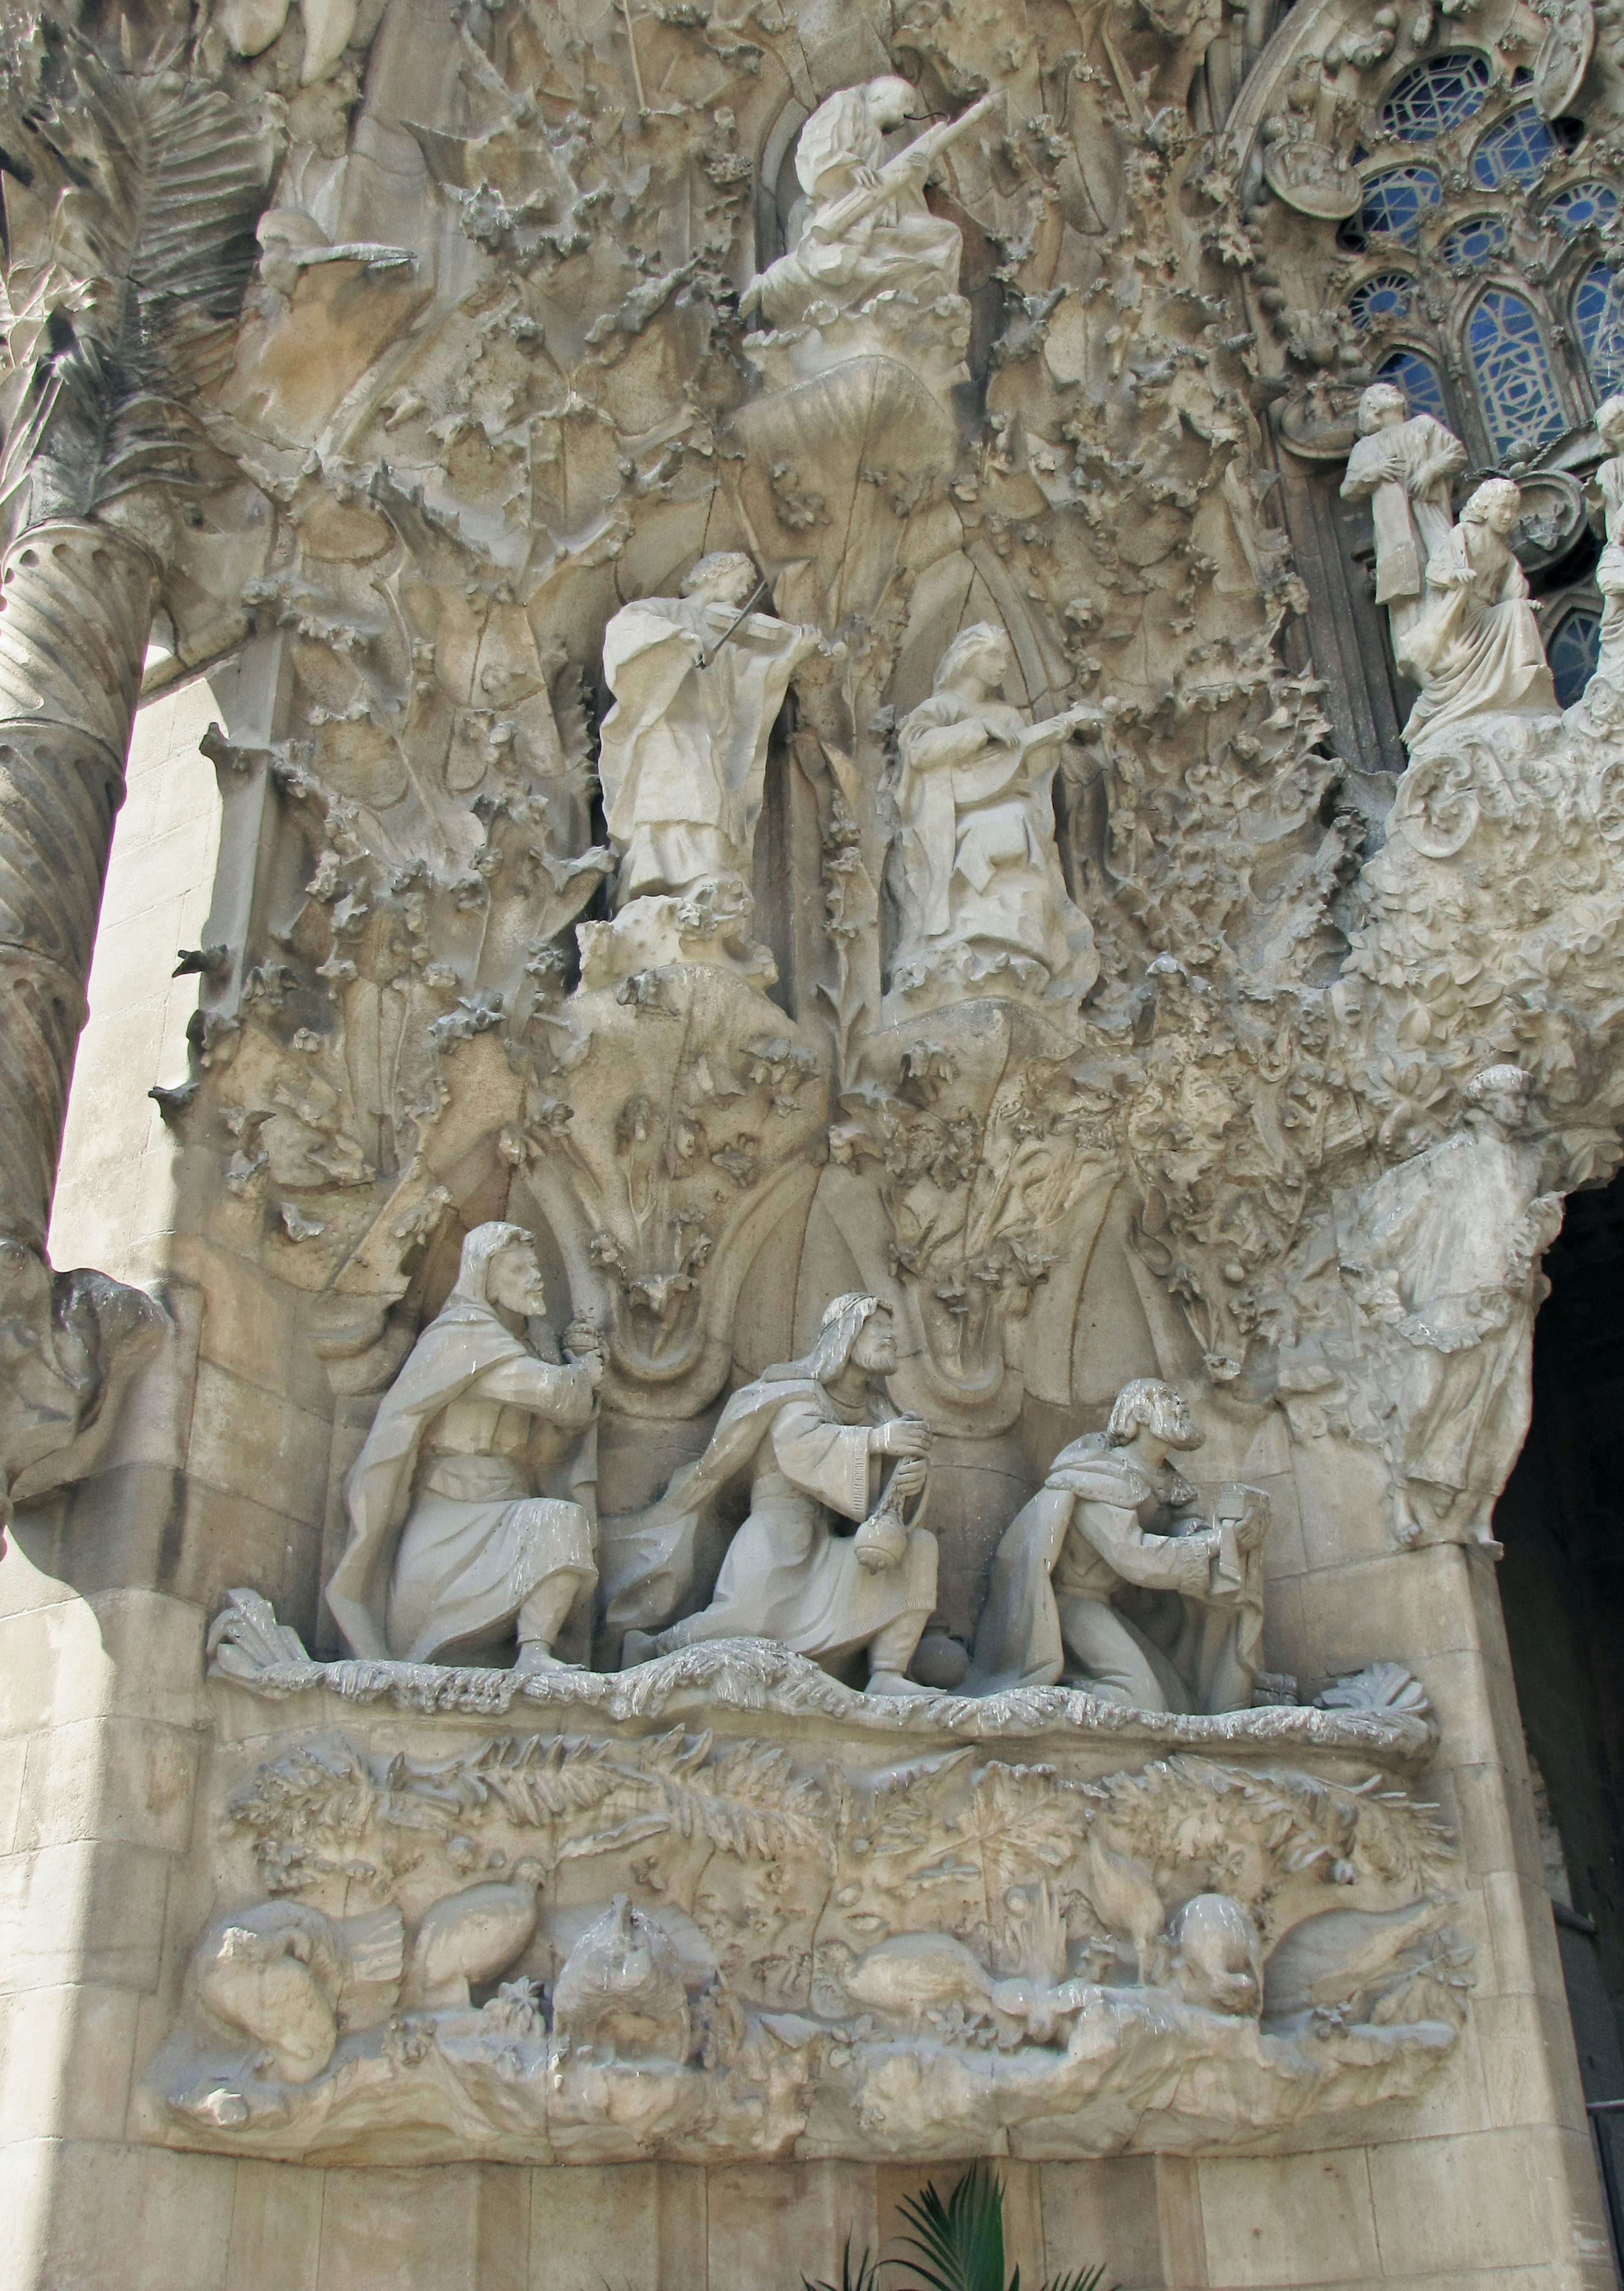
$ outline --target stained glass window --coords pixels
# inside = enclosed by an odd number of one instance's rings
[[[1479,299],[1467,323],[1467,343],[1487,428],[1497,454],[1505,455],[1519,446],[1530,452],[1562,435],[1567,425],[1533,311],[1519,296],[1492,287]]]
[[[1471,161],[1473,179],[1484,189],[1497,189],[1510,182],[1532,181],[1560,152],[1561,147],[1552,131],[1532,106],[1523,106],[1492,129],[1480,141]]]
[[[1347,309],[1360,328],[1381,325],[1403,317],[1409,309],[1413,281],[1403,273],[1379,273],[1362,282],[1349,296]]]
[[[1546,212],[1564,237],[1572,237],[1590,223],[1605,226],[1618,212],[1618,196],[1608,185],[1595,181],[1582,181],[1566,186],[1550,200]]]
[[[1624,301],[1617,277],[1604,263],[1593,266],[1581,279],[1574,299],[1574,315],[1592,380],[1599,395],[1605,395],[1624,386]]]
[[[1443,258],[1452,270],[1464,273],[1480,269],[1506,246],[1507,236],[1503,223],[1497,217],[1479,215],[1449,233],[1441,245]]]
[[[1344,247],[1362,248],[1371,235],[1385,231],[1410,245],[1415,243],[1427,211],[1441,204],[1443,188],[1438,175],[1429,168],[1417,165],[1393,169],[1371,178],[1364,186],[1363,204],[1358,215],[1344,224],[1338,237]]]
[[[1411,414],[1427,414],[1448,425],[1450,414],[1440,376],[1428,360],[1411,350],[1403,347],[1387,357],[1378,369],[1377,380],[1395,383],[1404,390]]]
[[[1411,142],[1427,142],[1472,117],[1481,109],[1490,88],[1491,70],[1486,56],[1472,51],[1453,51],[1411,68],[1395,84],[1381,109],[1384,130]]]
[[[1596,665],[1599,649],[1600,619],[1596,614],[1578,608],[1563,616],[1546,648],[1558,701],[1565,708],[1579,701]]]

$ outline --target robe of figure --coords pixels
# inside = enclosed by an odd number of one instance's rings
[[[1081,995],[1098,974],[1091,927],[1067,894],[1056,843],[1051,788],[1060,743],[1023,754],[1019,744],[1027,727],[1018,710],[999,700],[975,700],[950,688],[938,691],[911,711],[899,732],[900,901],[904,923],[893,969],[903,977],[911,961],[962,947],[1041,963],[1055,997]]]
[[[1620,691],[1624,691],[1624,457],[1613,457],[1600,465],[1595,480],[1602,497],[1607,539],[1596,567],[1595,579],[1604,599],[1596,674]]]
[[[1263,1577],[1260,1550],[1242,1548],[1233,1523],[1176,1531],[1196,1491],[1170,1469],[1162,1488],[1101,1434],[1073,1442],[1054,1459],[1042,1489],[1018,1512],[999,1545],[969,1674],[960,1692],[980,1695],[1072,1679],[1098,1698],[1150,1710],[1214,1712],[1250,1707],[1262,1648]],[[1131,1621],[1116,1603],[1137,1593],[1170,1594],[1159,1603],[1145,1601],[1143,1622]]]
[[[762,807],[768,744],[795,666],[816,640],[816,634],[763,614],[751,614],[725,637],[737,608],[695,599],[652,598],[623,608],[609,622],[604,642],[604,671],[615,702],[602,726],[599,767],[608,831],[621,862],[616,904],[649,893],[681,894],[705,879],[730,873],[751,882],[755,827]]]
[[[1483,521],[1462,521],[1429,559],[1427,579],[1430,602],[1411,629],[1397,660],[1401,670],[1423,687],[1403,734],[1412,757],[1423,744],[1431,744],[1443,730],[1476,718],[1495,716],[1555,717],[1559,709],[1524,574],[1506,541]]]
[[[1358,1273],[1386,1290],[1387,1311],[1375,1310],[1404,1340],[1406,1348],[1395,1399],[1406,1476],[1456,1493],[1475,1489],[1490,1503],[1523,1442],[1530,1418],[1532,1331],[1539,1256],[1560,1226],[1560,1201],[1537,1194],[1540,1149],[1483,1129],[1466,1129],[1381,1174],[1361,1204]]]
[[[912,184],[834,237],[824,239],[817,229],[818,215],[864,175],[877,173],[886,158],[883,137],[858,86],[831,96],[808,120],[798,141],[795,169],[806,197],[791,218],[789,251],[762,274],[759,304],[767,325],[778,331],[825,323],[885,293],[924,305],[957,293],[963,239],[957,226],[929,213],[921,187]]]
[[[642,1572],[609,1606],[609,1623],[661,1620],[687,1594],[697,1523],[730,1481],[749,1475],[750,1513],[729,1543],[709,1607],[659,1635],[659,1651],[703,1640],[764,1636],[835,1669],[904,1616],[927,1616],[936,1603],[937,1539],[921,1526],[909,1528],[904,1555],[891,1569],[871,1573],[863,1567],[851,1537],[832,1532],[831,1516],[858,1523],[871,1515],[887,1459],[870,1451],[869,1429],[895,1414],[880,1393],[870,1392],[860,1414],[847,1412],[816,1378],[767,1379],[743,1388],[728,1403],[705,1455],[678,1476],[639,1531],[644,1555]]]
[[[356,1655],[419,1662],[471,1660],[511,1639],[522,1606],[541,1586],[563,1575],[575,1578],[579,1602],[597,1583],[593,1521],[596,1471],[595,1392],[587,1367],[543,1363],[505,1324],[494,1306],[459,1285],[446,1306],[422,1334],[380,1409],[347,1483],[351,1537],[326,1593],[329,1606]]]
[[[1376,602],[1387,607],[1395,654],[1425,607],[1427,569],[1434,553],[1448,541],[1453,524],[1450,479],[1466,467],[1466,448],[1452,432],[1429,414],[1417,414],[1361,437],[1352,449],[1340,493],[1345,500],[1370,499],[1376,554]]]

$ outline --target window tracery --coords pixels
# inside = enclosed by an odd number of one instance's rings
[[[1440,245],[1441,255],[1452,272],[1477,272],[1493,257],[1504,252],[1508,239],[1504,221],[1495,215],[1478,215],[1448,233]]]
[[[1363,187],[1363,203],[1359,213],[1342,227],[1338,243],[1354,251],[1362,251],[1371,237],[1382,232],[1411,245],[1418,239],[1427,212],[1441,205],[1443,197],[1441,179],[1432,168],[1417,165],[1388,170],[1367,179]]]
[[[1349,296],[1347,308],[1356,325],[1363,330],[1401,319],[1409,312],[1413,283],[1408,275],[1395,271],[1379,272],[1363,281]]]
[[[1475,51],[1461,50],[1450,52],[1414,66],[1402,75],[1383,102],[1380,117],[1383,132],[1411,142],[1427,142],[1473,117],[1485,103],[1492,80],[1488,58]]]
[[[1427,414],[1450,427],[1454,420],[1441,376],[1432,363],[1419,352],[1403,347],[1389,354],[1378,369],[1378,379],[1393,382],[1404,390],[1411,412]]]
[[[1562,121],[1548,125],[1531,104],[1524,104],[1483,135],[1472,157],[1471,173],[1476,183],[1485,189],[1499,189],[1510,183],[1531,183],[1539,181],[1548,167],[1573,149],[1583,130],[1578,122]]]
[[[1564,238],[1572,238],[1588,226],[1605,227],[1618,213],[1618,196],[1609,185],[1594,181],[1581,181],[1564,187],[1549,200],[1545,211]]]
[[[1499,459],[1520,453],[1524,458],[1562,436],[1568,425],[1535,313],[1527,301],[1507,290],[1491,287],[1482,294],[1469,314],[1467,333],[1467,347],[1483,421]]]
[[[1624,300],[1616,274],[1606,264],[1598,261],[1582,276],[1574,296],[1574,320],[1583,346],[1587,366],[1598,400],[1624,384]]]
[[[1580,607],[1565,613],[1547,641],[1547,655],[1559,702],[1564,708],[1576,704],[1596,669],[1599,654],[1600,615]]]

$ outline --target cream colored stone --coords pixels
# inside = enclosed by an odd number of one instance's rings
[[[326,2176],[292,2166],[246,2161],[236,2166],[224,2291],[318,2291]]]
[[[530,2174],[529,2291],[596,2291],[606,2271],[621,2279],[626,2291],[683,2291],[683,2287],[707,2285],[709,2266],[706,2228],[709,2174],[697,2167],[652,2164],[543,2169]]]
[[[1306,2155],[1244,2161],[1204,2158],[1200,2166],[1201,2205],[1211,2282],[1279,2286],[1299,2291],[1311,2285],[1354,2281],[1379,2271],[1384,2255],[1379,2247],[1365,2152],[1357,2149],[1330,2155]]]

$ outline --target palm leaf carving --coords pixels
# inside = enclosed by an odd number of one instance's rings
[[[85,517],[141,485],[197,482],[202,438],[187,404],[229,359],[234,325],[257,256],[255,225],[263,207],[276,149],[270,130],[221,90],[169,68],[115,70],[81,37],[47,27],[13,47],[0,70],[0,116],[8,254],[4,323],[11,369],[0,394],[5,443],[0,463],[0,502],[9,505],[13,529],[54,514]]]

